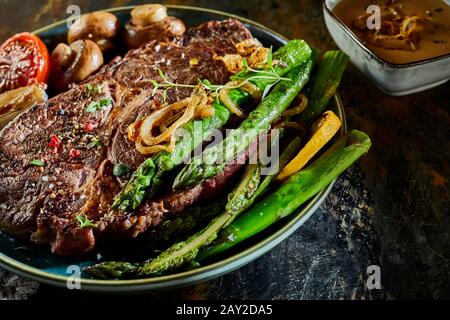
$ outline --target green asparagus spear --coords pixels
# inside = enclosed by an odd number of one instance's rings
[[[308,93],[308,105],[305,111],[299,116],[302,120],[307,122],[313,120],[325,111],[331,99],[336,93],[343,74],[347,66],[349,60],[347,55],[340,51],[327,51],[324,55],[314,79],[312,80],[310,89]]]
[[[190,186],[200,183],[204,180],[214,176],[223,171],[226,163],[232,160],[250,144],[260,133],[268,130],[273,121],[277,119],[289,106],[307,82],[315,62],[311,60],[289,72],[287,78],[291,79],[291,82],[282,82],[276,85],[273,90],[247,118],[241,124],[238,129],[231,131],[228,137],[218,144],[205,150],[200,157],[194,158],[189,165],[185,166],[176,178],[173,186],[175,189]]]
[[[150,186],[152,177],[155,175],[155,164],[153,159],[149,158],[143,162],[133,174],[130,180],[123,189],[114,199],[111,209],[118,209],[125,212],[128,208],[137,208],[136,203],[141,203],[144,197],[144,190]]]
[[[226,197],[214,201],[188,208],[183,213],[172,219],[164,222],[155,229],[150,232],[149,235],[150,239],[154,239],[158,241],[168,241],[178,239],[182,236],[186,236],[187,232],[198,229],[198,227],[204,225],[214,217],[223,212],[227,203]]]
[[[231,214],[241,212],[247,208],[249,202],[257,191],[258,191],[261,184],[263,178],[262,174],[263,166],[258,160],[257,163],[249,163],[246,167],[245,171],[242,178],[240,182],[229,195],[227,205],[226,203],[225,211]],[[284,134],[285,129],[278,129],[273,131],[270,135],[270,150],[274,150],[275,145],[276,145]]]
[[[276,176],[293,158],[300,149],[301,145],[301,139],[298,137],[289,143],[280,156],[276,165],[277,170],[273,174],[267,175],[263,178],[260,175],[258,186],[255,191],[251,193],[247,192],[243,193],[245,197],[240,196],[240,193],[236,192],[239,188],[238,186],[232,194],[236,195],[228,201],[226,208],[228,213],[232,213],[231,217],[223,227],[224,228],[231,224],[238,215],[251,207],[256,200],[263,195]],[[254,169],[253,175],[261,172],[261,166],[257,166],[259,167]],[[236,203],[237,201],[242,201],[238,206]],[[252,169],[246,169],[250,171]]]
[[[123,262],[112,261],[110,262],[106,262],[94,265],[95,266],[85,268],[84,271],[94,277],[98,279],[111,279],[132,278],[136,277],[139,270],[141,264],[137,263]]]
[[[150,248],[153,249],[161,248],[163,242],[182,238],[186,233],[196,229],[214,217],[223,212],[227,202],[226,197],[210,203],[200,205],[187,209],[180,215],[170,220],[166,221],[155,229],[148,233],[146,233],[140,241],[150,243]],[[131,278],[136,277],[143,264],[115,261],[110,261],[96,264],[83,270],[95,278],[104,279]]]
[[[250,207],[259,195],[263,193],[274,178],[277,172],[273,175],[267,176],[261,182],[261,165],[255,165],[249,164],[243,178],[240,183],[229,196],[225,212],[216,218],[206,227],[192,236],[187,241],[177,243],[164,252],[154,260],[147,264],[144,264],[138,274],[140,276],[149,276],[156,275],[178,268],[195,259],[200,249],[210,244],[216,239],[218,232],[229,224],[240,214]],[[285,149],[279,159],[278,168],[283,168],[293,157],[300,147],[300,139],[297,138]],[[272,145],[276,143],[276,139],[272,139]]]
[[[181,136],[175,145],[175,149],[172,153],[166,152],[161,152],[156,157],[145,160],[135,172],[130,180],[119,195],[116,196],[110,209],[124,211],[135,209],[140,205],[146,196],[152,196],[158,189],[164,174],[170,171],[179,164],[216,129],[221,128],[228,120],[231,114],[227,108],[218,100],[214,104],[215,114],[212,118],[205,119],[200,122],[202,130],[194,130],[195,126],[199,121],[193,121],[187,124],[183,127],[189,134]],[[273,67],[277,75],[282,77],[294,68],[308,60],[311,54],[311,50],[305,42],[301,40],[292,40],[273,54],[273,61],[279,61]],[[263,91],[270,87],[273,80],[263,77],[253,77],[256,75],[250,71],[246,73],[237,75],[241,80],[252,78],[251,82]],[[229,94],[231,99],[239,106],[244,106],[252,99],[249,93],[240,89],[233,89]]]
[[[197,261],[203,261],[232,247],[258,233],[275,223],[276,221],[289,215],[329,184],[360,157],[369,151],[371,144],[370,138],[364,133],[353,129],[348,136],[348,147],[341,140],[317,160],[312,165],[290,177],[279,189],[257,204],[221,232],[218,238],[211,247],[201,252],[197,257]]]

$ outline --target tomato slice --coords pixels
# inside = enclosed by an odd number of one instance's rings
[[[48,49],[38,36],[30,33],[21,33],[15,35],[3,43],[0,48],[0,93],[5,91],[14,89],[32,84],[46,82],[49,74],[50,61]]]

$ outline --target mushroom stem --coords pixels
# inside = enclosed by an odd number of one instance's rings
[[[146,26],[163,20],[168,17],[167,12],[167,8],[159,4],[151,4],[139,6],[132,10],[131,14],[132,18],[134,24],[138,26]]]

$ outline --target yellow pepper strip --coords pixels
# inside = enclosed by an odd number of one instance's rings
[[[313,136],[297,155],[280,173],[277,177],[277,181],[283,181],[293,174],[301,170],[333,137],[339,130],[342,124],[339,118],[331,111],[326,111],[321,117],[313,126]]]

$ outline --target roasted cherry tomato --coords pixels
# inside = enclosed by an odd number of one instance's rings
[[[49,53],[45,45],[38,36],[30,33],[20,33],[12,37],[3,43],[0,48],[0,93],[32,84],[46,82],[48,78],[50,63]]]

